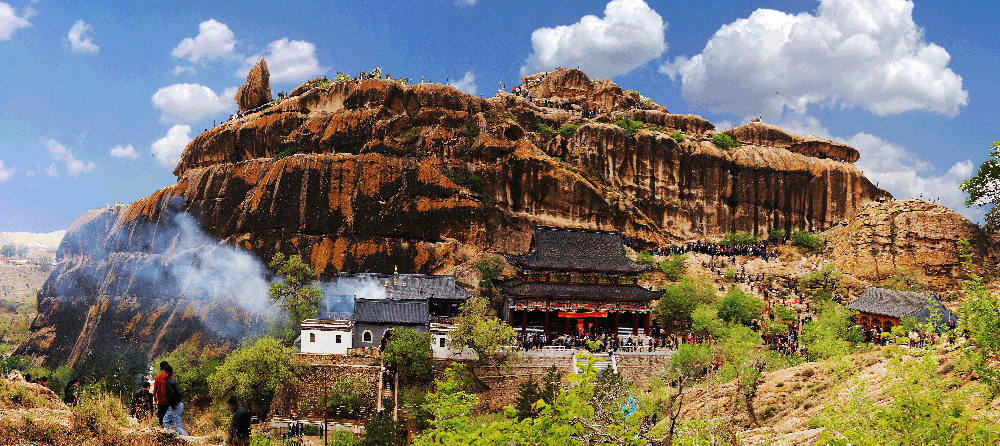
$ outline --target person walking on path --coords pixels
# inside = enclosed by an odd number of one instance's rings
[[[79,380],[74,378],[69,381],[66,386],[64,392],[64,403],[70,406],[75,406],[79,399]]]
[[[132,411],[132,415],[138,419],[143,420],[151,416],[154,406],[154,398],[151,392],[149,391],[150,385],[148,381],[143,383],[142,388],[134,394]]]
[[[166,387],[166,379],[170,376],[167,372],[167,369],[171,367],[167,361],[161,361],[159,365],[161,372],[158,376],[154,378],[153,391],[154,398],[157,406],[157,416],[160,426],[163,426],[165,415],[169,407],[167,398]]]
[[[172,428],[181,436],[188,436],[182,425],[182,417],[184,405],[182,400],[183,396],[177,382],[173,377],[173,369],[168,364],[166,371],[168,375],[165,381],[165,386],[167,401],[169,406],[164,418],[164,427],[169,429]]]
[[[233,415],[229,432],[229,440],[228,445],[233,446],[248,446],[251,434],[251,418],[249,412],[238,404],[238,400],[236,396],[231,396],[228,400],[227,405]]]

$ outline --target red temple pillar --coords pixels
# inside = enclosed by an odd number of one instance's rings
[[[632,333],[633,337],[638,335],[639,319],[641,317],[640,313],[633,313],[633,322]]]
[[[522,316],[521,325],[522,329],[521,330],[524,335],[526,332],[527,314],[528,310],[526,309],[522,311]]]
[[[564,330],[563,334],[570,334],[570,323],[571,319],[567,317],[565,319],[564,317],[565,323]]]
[[[548,331],[549,324],[549,320],[550,314],[549,316],[549,311],[546,309],[544,313],[543,332],[544,333]]]
[[[649,336],[650,332],[651,322],[651,313],[644,313],[644,321],[643,334],[647,336]]]

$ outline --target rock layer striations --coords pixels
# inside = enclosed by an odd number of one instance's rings
[[[178,215],[190,215],[211,240],[269,259],[276,252],[303,255],[324,278],[342,271],[455,273],[468,284],[478,281],[473,263],[485,253],[524,252],[529,248],[531,227],[538,224],[621,230],[627,236],[654,243],[703,238],[737,230],[761,234],[773,229],[797,230],[829,227],[855,213],[864,203],[889,195],[869,182],[853,164],[857,152],[845,146],[775,130],[735,133],[740,145],[727,151],[711,144],[715,126],[699,116],[668,114],[664,108],[607,81],[595,82],[578,70],[561,69],[523,78],[534,99],[559,107],[544,107],[507,92],[485,100],[439,84],[404,85],[392,80],[374,79],[333,82],[317,78],[293,90],[289,98],[206,131],[190,142],[175,170],[178,183],[123,208],[91,211],[74,225],[60,249],[60,265],[39,295],[40,314],[20,352],[47,358],[50,363],[76,359],[100,342],[102,334],[128,339],[155,355],[165,352],[196,331],[212,305],[191,304],[183,289],[167,292],[130,277],[147,262],[172,262],[180,235],[163,229]],[[261,62],[244,88],[268,78]],[[594,118],[581,118],[581,110],[604,110]],[[627,130],[615,122],[639,121]],[[240,102],[241,110],[259,101]]]

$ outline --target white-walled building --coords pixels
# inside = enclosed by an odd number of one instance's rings
[[[326,320],[309,319],[302,322],[300,335],[300,352],[306,354],[330,354],[343,355],[348,353],[349,349],[353,348],[353,323],[348,320],[336,320],[332,321]]]

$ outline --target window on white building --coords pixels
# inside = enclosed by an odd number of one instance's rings
[[[440,347],[442,348],[446,347],[446,339],[447,338],[443,337],[441,338],[440,339]]]
[[[310,342],[316,342],[316,337],[315,333],[311,333],[309,334]]]
[[[339,344],[340,343],[342,342],[342,335],[337,334],[336,337],[335,342]]]
[[[364,342],[368,342],[368,343],[372,342],[372,335],[371,331],[366,330],[363,334],[362,341]]]

